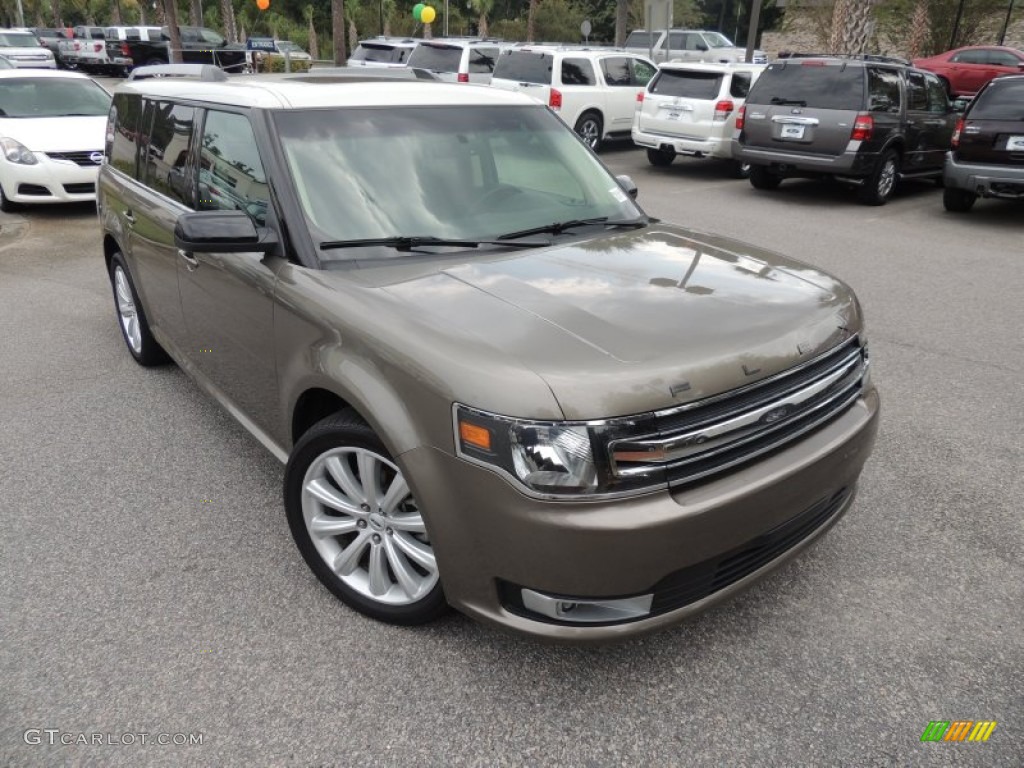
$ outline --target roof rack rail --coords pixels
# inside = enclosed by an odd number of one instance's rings
[[[209,82],[224,82],[228,80],[228,75],[221,69],[211,64],[162,64],[158,65],[150,65],[134,68],[129,75],[129,80],[137,80],[164,77],[190,77]]]
[[[855,54],[841,53],[803,52],[796,51],[780,51],[777,58],[781,60],[795,58],[826,58],[847,59],[883,63],[899,64],[906,66],[911,66],[911,62],[907,59],[899,57],[877,54],[859,53]]]

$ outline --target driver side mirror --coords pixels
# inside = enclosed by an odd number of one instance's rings
[[[971,101],[970,98],[961,96],[952,100],[950,104],[950,111],[953,113],[961,114],[965,112]]]
[[[638,190],[637,186],[630,176],[626,175],[620,175],[615,177],[619,185],[626,193],[633,200],[637,199],[638,194]]]
[[[176,247],[187,252],[229,253],[248,252],[268,253],[277,246],[278,241],[274,231],[264,228],[259,230],[248,213],[238,210],[231,210],[190,212],[180,215],[176,222],[174,237]]]

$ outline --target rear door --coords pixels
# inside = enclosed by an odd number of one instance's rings
[[[944,166],[946,154],[950,150],[952,137],[958,117],[951,109],[947,90],[937,76],[931,73],[924,74],[928,98],[927,134],[923,137],[925,157],[923,163],[925,167],[940,169]]]
[[[604,133],[628,131],[631,129],[636,101],[636,93],[644,89],[637,86],[634,79],[631,56],[607,56],[600,59],[600,66],[607,87],[604,96]]]
[[[752,87],[746,102],[746,120],[739,140],[746,146],[768,148],[787,152],[835,156],[841,156],[848,148],[854,123],[865,99],[865,83],[864,68],[835,60],[804,59],[773,63],[767,67]]]
[[[704,136],[709,133],[714,116],[716,102],[722,89],[724,73],[718,72],[663,68],[657,74],[642,102],[640,126],[642,130],[670,136]]]
[[[1015,78],[1011,80],[997,81],[980,93],[965,116],[956,155],[958,159],[972,163],[989,163],[1024,168],[1024,79]]]
[[[524,93],[545,104],[549,103],[553,72],[554,56],[550,52],[520,49],[507,51],[500,55],[494,69],[491,86],[505,90]]]
[[[975,94],[984,83],[991,79],[989,72],[988,55],[984,49],[963,50],[953,56],[950,60],[952,66],[950,80],[952,90],[958,94]]]

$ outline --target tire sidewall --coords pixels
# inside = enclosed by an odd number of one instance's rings
[[[575,127],[575,131],[592,150],[596,152],[601,148],[602,142],[603,123],[599,115],[593,112],[585,112],[578,120]],[[592,146],[583,135],[583,128],[587,123],[591,123],[595,126],[596,137]]]
[[[123,255],[120,251],[116,251],[111,258],[109,274],[117,322],[120,333],[125,346],[137,363],[146,367],[162,364],[169,361],[169,357],[153,336],[150,330],[146,314],[141,302],[130,270]],[[125,331],[120,315],[120,310],[118,305],[115,272],[117,267],[121,268],[125,276],[135,307],[136,314],[140,325],[141,341],[141,348],[138,353],[133,349]]]

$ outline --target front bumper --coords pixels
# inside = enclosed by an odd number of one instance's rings
[[[16,164],[0,158],[0,179],[5,197],[13,202],[27,204],[85,202],[94,200],[99,167],[95,165],[81,166],[71,161],[53,160],[44,153],[36,152],[37,164],[32,166]]]
[[[671,148],[676,154],[705,156],[720,159],[731,159],[733,150],[731,137],[709,137],[702,139],[681,137],[652,132],[634,128],[632,132],[632,138],[635,145],[654,149]]]
[[[943,176],[944,187],[967,190],[981,197],[994,197],[1008,199],[1024,199],[1024,167],[1020,166],[963,163],[956,160],[952,153],[947,153]]]
[[[57,69],[55,60],[51,58],[47,59],[43,59],[21,60],[8,57],[8,61],[16,68],[23,69]]]
[[[646,633],[678,622],[738,592],[810,544],[836,521],[852,503],[856,482],[873,446],[879,410],[878,393],[872,389],[836,419],[786,448],[699,486],[614,501],[548,502],[527,498],[500,476],[433,448],[422,447],[402,454],[398,460],[425,515],[448,602],[471,617],[519,632],[562,642],[601,642]],[[524,589],[561,599],[620,599],[653,594],[653,614],[616,623],[585,625],[556,620],[524,608],[519,597]],[[706,574],[717,567],[732,568],[733,579],[705,580]],[[746,565],[737,572],[737,555]],[[759,547],[757,558],[748,554]]]

